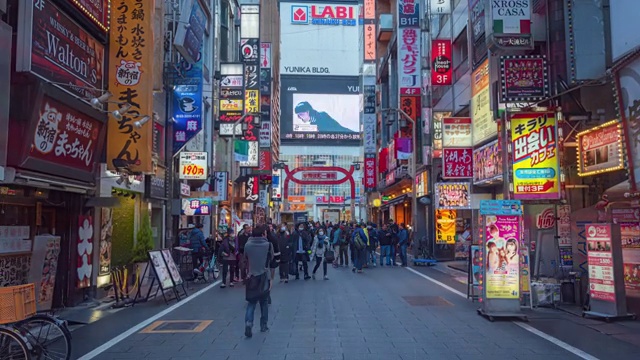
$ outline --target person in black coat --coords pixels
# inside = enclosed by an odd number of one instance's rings
[[[293,245],[290,240],[290,236],[287,230],[286,225],[283,224],[278,230],[277,235],[278,246],[280,253],[279,272],[280,282],[288,283],[288,280],[290,263],[293,257]]]
[[[299,223],[295,230],[291,236],[291,240],[293,247],[294,256],[294,260],[296,264],[295,268],[296,274],[296,280],[298,280],[300,276],[299,271],[299,263],[302,262],[304,273],[304,279],[307,280],[311,278],[308,273],[308,269],[309,253],[311,248],[312,242],[312,237],[310,233],[307,229],[304,223]]]

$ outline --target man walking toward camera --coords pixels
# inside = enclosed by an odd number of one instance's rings
[[[244,256],[248,263],[248,277],[246,288],[246,299],[248,303],[245,316],[245,336],[251,338],[256,305],[259,301],[261,310],[260,327],[260,332],[265,332],[269,330],[267,325],[268,319],[268,301],[272,284],[272,281],[268,267],[273,257],[273,248],[267,239],[267,228],[263,225],[258,225],[252,230],[252,235],[247,242],[244,249]]]

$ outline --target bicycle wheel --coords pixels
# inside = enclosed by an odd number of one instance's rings
[[[0,327],[0,360],[27,360],[31,359],[31,354],[29,345],[26,340],[19,333],[15,332],[11,329]]]
[[[48,315],[35,315],[19,323],[18,326],[22,333],[31,343],[33,347],[33,359],[62,360],[69,360],[71,356],[71,335],[64,322]]]

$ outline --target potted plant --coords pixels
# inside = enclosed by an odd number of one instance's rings
[[[140,285],[146,284],[146,280],[152,275],[148,273],[151,269],[147,270],[149,260],[148,255],[149,251],[153,250],[154,244],[153,235],[150,223],[149,214],[145,213],[141,217],[141,225],[138,231],[136,239],[137,240],[133,248],[131,261],[135,264],[135,269],[140,277]],[[147,271],[145,280],[141,277],[145,275],[145,271]]]

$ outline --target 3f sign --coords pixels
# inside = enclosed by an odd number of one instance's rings
[[[411,17],[407,18],[400,18],[400,25],[404,27],[418,27],[419,25],[419,19],[415,17]]]
[[[449,76],[448,74],[435,74],[435,84],[449,84],[450,81]]]

